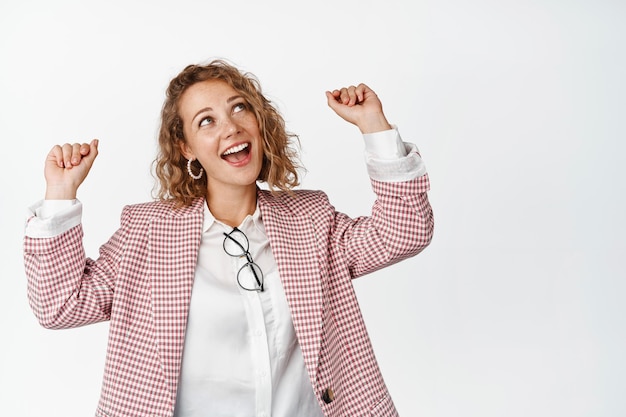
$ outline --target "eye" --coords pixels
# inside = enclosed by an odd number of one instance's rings
[[[205,117],[200,120],[199,125],[201,127],[206,126],[213,122],[213,119],[210,117]]]
[[[247,108],[246,104],[242,102],[243,103],[238,103],[233,106],[233,113],[237,113],[246,110]]]

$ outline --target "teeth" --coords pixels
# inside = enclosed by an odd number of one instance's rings
[[[224,152],[222,155],[225,156],[235,153],[239,152],[245,149],[249,146],[247,143],[245,143],[231,148]]]

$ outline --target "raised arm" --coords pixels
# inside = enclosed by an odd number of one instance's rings
[[[82,231],[79,206],[71,202],[63,203],[45,211],[45,203],[31,207],[33,216],[28,219],[24,241],[24,254],[25,270],[28,277],[28,298],[33,311],[42,325],[49,328],[65,328],[79,326],[108,319],[113,293],[115,269],[120,257],[122,235],[119,231],[102,250],[100,260],[96,262],[86,257],[82,243]],[[77,190],[88,174],[98,153],[98,141],[94,139],[90,143],[55,145],[45,159],[46,200],[75,200]]]

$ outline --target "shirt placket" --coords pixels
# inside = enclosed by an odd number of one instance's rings
[[[250,335],[250,351],[252,358],[254,382],[256,395],[255,396],[256,417],[269,417],[271,414],[271,400],[272,396],[271,375],[270,355],[268,341],[267,331],[264,318],[264,313],[261,300],[260,295],[257,291],[249,291],[239,288],[239,290],[244,300],[246,314]],[[241,268],[247,261],[245,257],[234,258],[235,276]],[[251,274],[251,268],[244,268],[240,274]]]

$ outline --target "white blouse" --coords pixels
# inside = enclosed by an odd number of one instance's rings
[[[253,215],[248,215],[238,227],[247,237],[252,258],[262,271],[264,292],[248,291],[240,286],[237,280],[238,271],[248,260],[230,256],[223,249],[224,235],[234,229],[216,220],[205,205],[203,232],[191,298],[175,414],[176,417],[226,416],[233,417],[291,417],[296,416],[311,417],[324,416],[313,392],[296,337],[287,302],[258,208]],[[251,278],[250,269],[246,268],[242,273],[250,275],[241,279]]]

